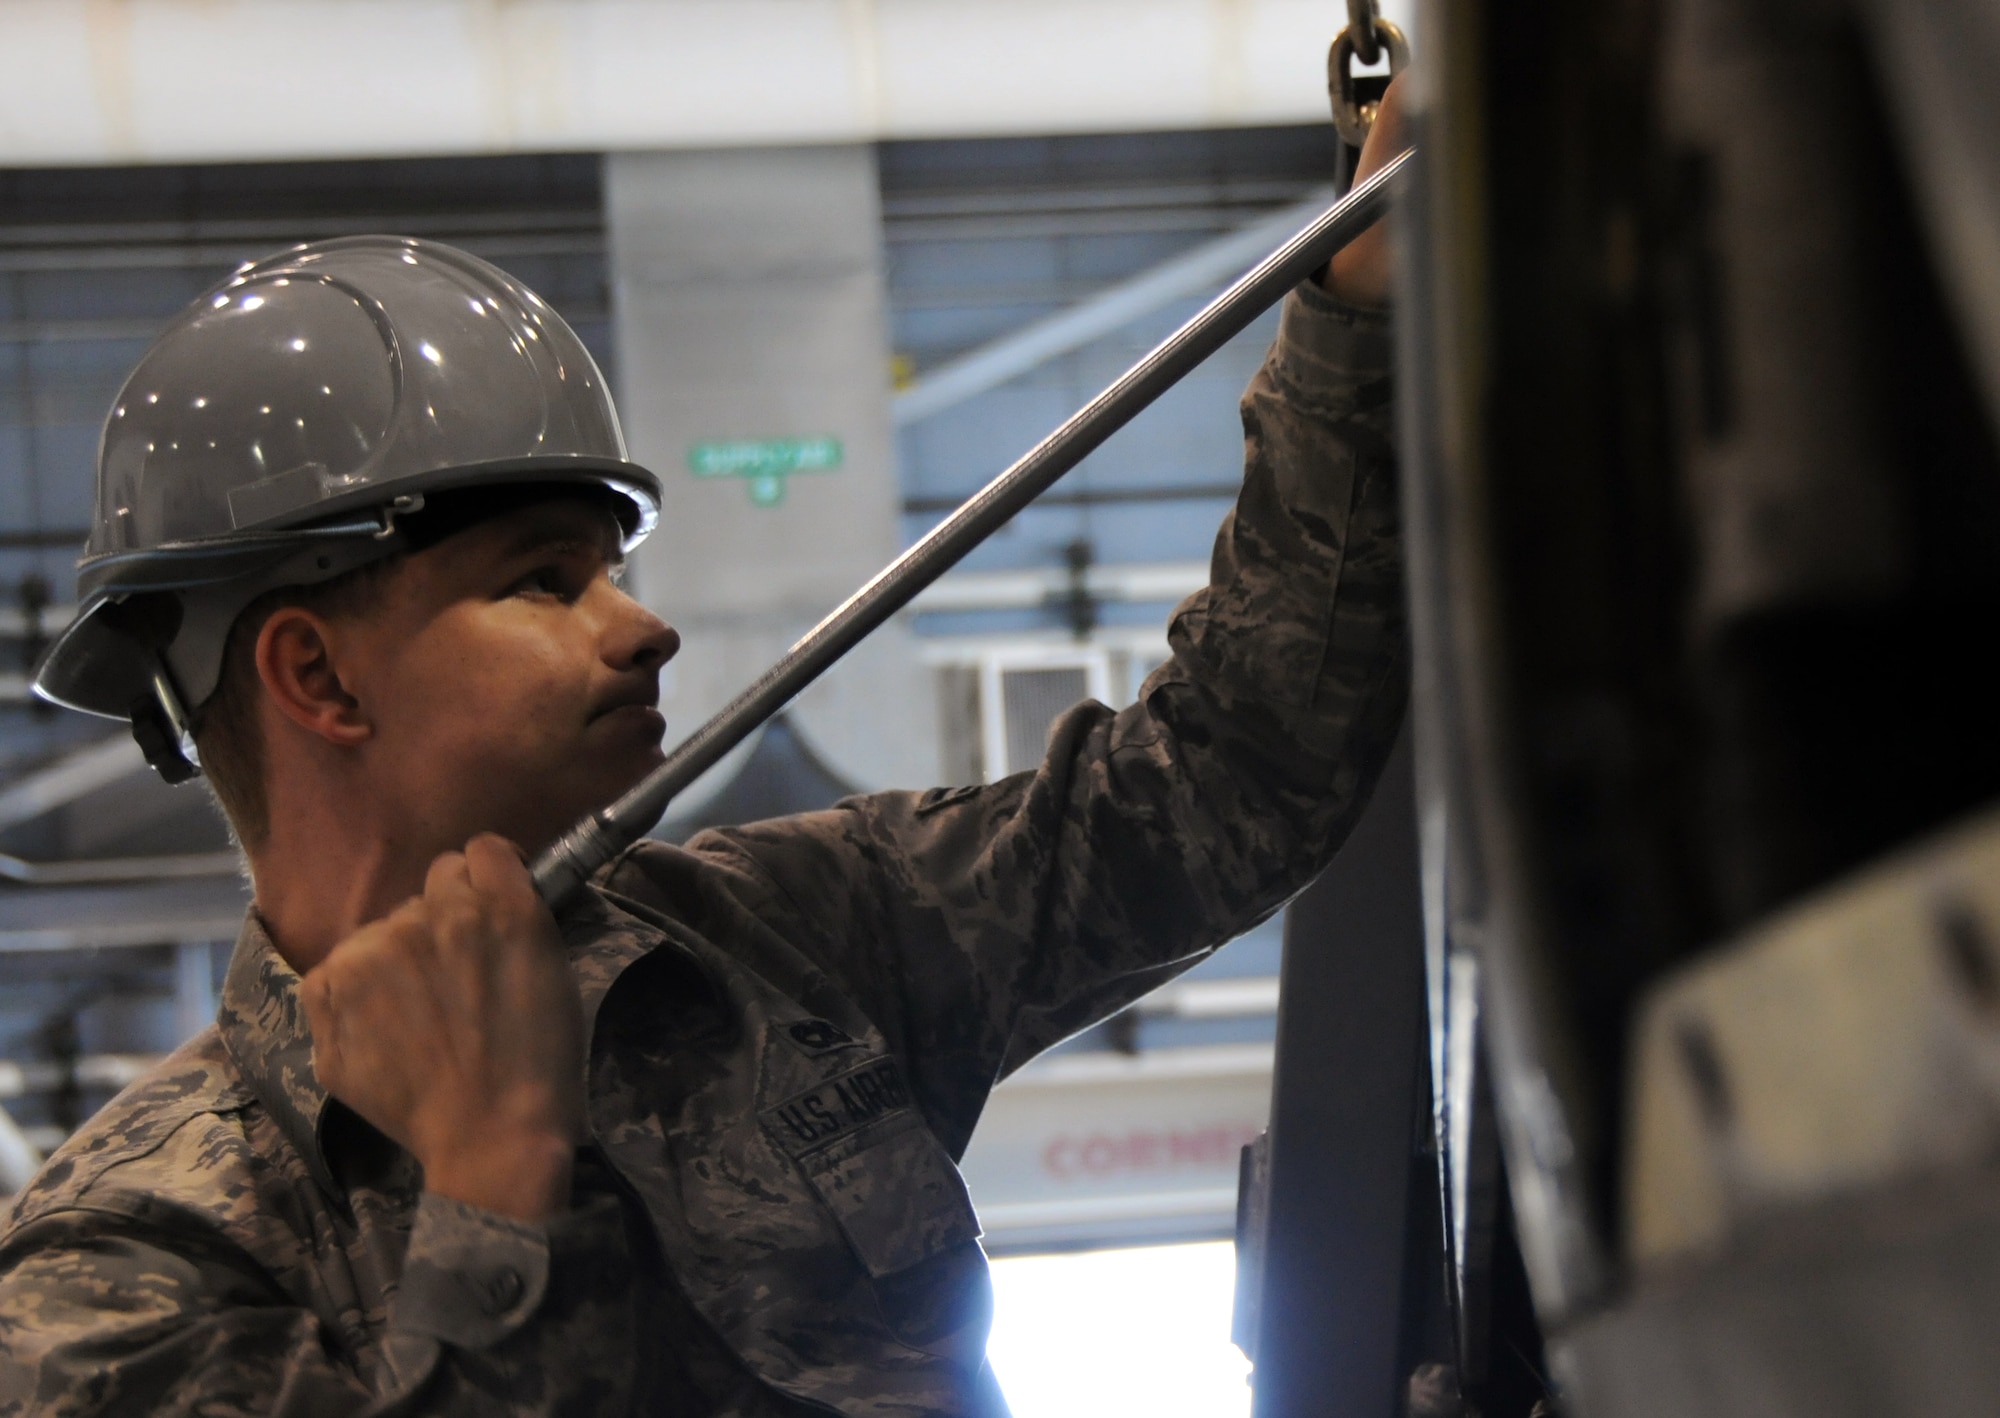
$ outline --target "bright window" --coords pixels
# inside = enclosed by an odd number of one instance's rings
[[[1215,1242],[994,1260],[992,1267],[997,1310],[988,1355],[1017,1418],[1102,1418],[1108,1414],[1145,1414],[1149,1418],[1246,1418],[1250,1411],[1249,1364],[1229,1340],[1234,1271],[1234,1245]]]

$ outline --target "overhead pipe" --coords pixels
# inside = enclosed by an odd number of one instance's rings
[[[0,880],[31,886],[97,885],[236,875],[245,869],[242,857],[234,851],[206,853],[69,860],[38,862],[0,853]]]

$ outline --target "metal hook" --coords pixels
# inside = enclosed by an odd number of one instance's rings
[[[1375,62],[1361,47],[1354,24],[1340,31],[1328,53],[1328,86],[1335,126],[1344,143],[1359,148],[1365,141],[1378,105],[1374,102],[1360,102],[1356,96],[1352,64],[1357,56],[1364,63]],[[1378,16],[1371,16],[1365,34],[1372,49],[1378,40],[1387,48],[1391,77],[1401,72],[1409,63],[1410,51],[1407,39],[1397,25]]]

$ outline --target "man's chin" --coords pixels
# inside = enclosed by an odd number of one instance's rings
[[[571,821],[609,805],[639,783],[665,761],[665,753],[656,741],[650,744],[630,744],[613,753],[594,754],[575,764],[564,780],[568,790],[559,796],[579,805]],[[552,793],[550,801],[559,800]]]
[[[657,744],[649,746],[631,746],[615,754],[597,753],[549,772],[528,796],[516,800],[520,807],[519,817],[530,820],[509,835],[534,857],[586,816],[610,805],[664,762],[664,753]]]

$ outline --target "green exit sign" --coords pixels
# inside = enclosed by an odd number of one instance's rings
[[[746,440],[701,441],[689,445],[688,468],[698,478],[736,477],[745,479],[751,502],[759,506],[772,507],[784,500],[787,476],[797,473],[833,471],[843,464],[844,450],[840,439],[829,436]]]

